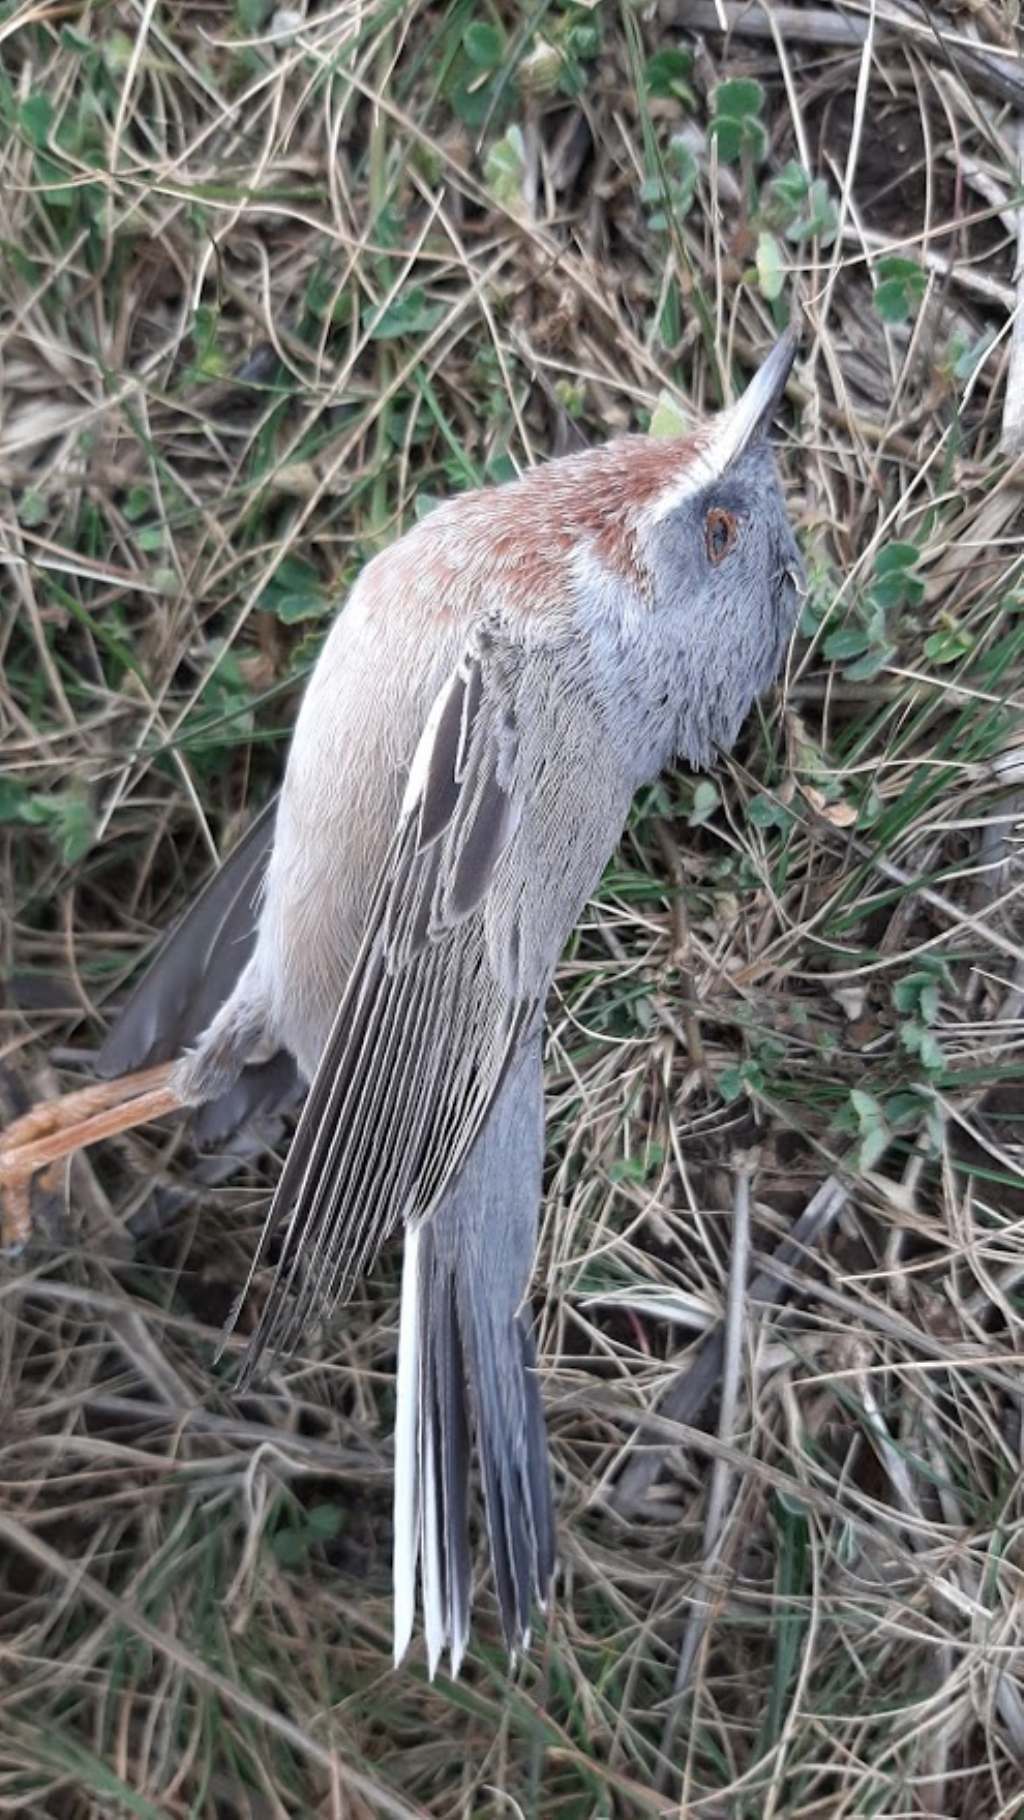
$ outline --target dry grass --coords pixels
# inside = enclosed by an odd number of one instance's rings
[[[0,7],[3,569],[0,818],[7,1086],[39,1087],[44,1057],[74,1083],[136,965],[279,771],[289,718],[329,610],[360,562],[430,498],[649,418],[663,393],[683,413],[711,408],[794,308],[806,325],[781,451],[811,582],[785,695],[768,704],[712,791],[680,773],[648,793],[564,965],[550,1023],[550,1196],[536,1284],[560,1507],[563,1570],[552,1620],[511,1682],[486,1593],[461,1684],[389,1671],[389,1453],[396,1277],[390,1256],[330,1337],[243,1401],[212,1353],[261,1219],[281,1130],[199,1161],[182,1129],[149,1131],[78,1160],[31,1253],[4,1267],[0,1454],[0,1811],[35,1816],[177,1815],[890,1816],[1018,1815],[1024,1758],[1021,1079],[1021,464],[1000,448],[1024,375],[1011,361],[1019,145],[1012,99],[957,49],[958,38],[1012,48],[1011,6],[992,0],[927,8],[859,43],[807,40],[791,7],[767,35],[686,34],[686,6],[347,3],[275,15],[263,1],[160,6],[139,4]],[[818,219],[787,240],[775,306],[751,273],[771,182],[792,160],[828,187]],[[761,78],[765,143],[721,163],[706,135],[719,79]],[[868,7],[816,11],[862,32]],[[692,70],[647,61],[683,46]]]

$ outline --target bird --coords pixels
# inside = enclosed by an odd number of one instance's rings
[[[468,1646],[471,1613],[470,1478],[474,1445],[500,1620],[512,1660],[528,1648],[536,1611],[548,1608],[556,1563],[554,1503],[528,1301],[542,1199],[544,1007],[559,955],[618,842],[636,791],[676,760],[701,770],[733,746],[751,706],[779,675],[797,617],[802,567],[769,439],[797,350],[787,330],[736,401],[687,436],[624,435],[442,503],[366,564],[330,628],[299,707],[282,786],[165,943],[108,1034],[95,1064],[102,1079],[12,1126],[0,1153],[8,1231],[24,1235],[31,1173],[86,1142],[184,1105],[198,1109],[209,1137],[302,1090],[304,1101],[239,1306],[277,1254],[248,1349],[242,1382],[332,1315],[393,1233],[404,1233],[396,1373],[393,1574],[395,1663],[408,1651],[420,1602],[430,1677],[447,1654],[455,1676]]]

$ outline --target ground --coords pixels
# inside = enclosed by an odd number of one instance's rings
[[[0,322],[2,1082],[5,1101],[88,1080],[90,1056],[153,942],[274,786],[303,677],[358,565],[440,497],[621,430],[693,423],[740,387],[791,315],[803,337],[777,445],[809,584],[785,679],[712,778],[673,773],[646,794],[561,969],[548,1037],[549,1179],[535,1303],[558,1494],[561,1568],[554,1607],[510,1676],[480,1548],[481,1593],[472,1653],[460,1682],[390,1669],[390,1447],[398,1258],[390,1252],[334,1327],[242,1399],[217,1338],[250,1259],[286,1133],[280,1124],[211,1157],[172,1121],[90,1151],[49,1186],[30,1249],[0,1264],[0,1811],[36,1816],[705,1816],[723,1819],[1018,1815],[1024,1756],[1021,1422],[1022,751],[1024,334],[1016,332],[1022,97],[1009,0],[867,8],[344,0],[341,5],[8,3],[0,7]]]

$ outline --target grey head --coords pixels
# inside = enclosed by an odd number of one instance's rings
[[[606,594],[600,627],[591,620],[595,667],[609,679],[615,676],[637,778],[651,777],[674,756],[701,768],[733,745],[753,702],[779,674],[798,614],[802,567],[768,435],[795,355],[795,340],[788,334],[773,349],[738,402],[670,454],[666,444],[665,484],[643,502],[633,525],[635,571],[643,585],[619,588]]]

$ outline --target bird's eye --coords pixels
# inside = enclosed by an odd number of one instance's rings
[[[728,555],[737,540],[739,528],[738,521],[734,514],[721,507],[713,507],[707,514],[705,524],[705,535],[707,555],[710,562],[717,565]]]

